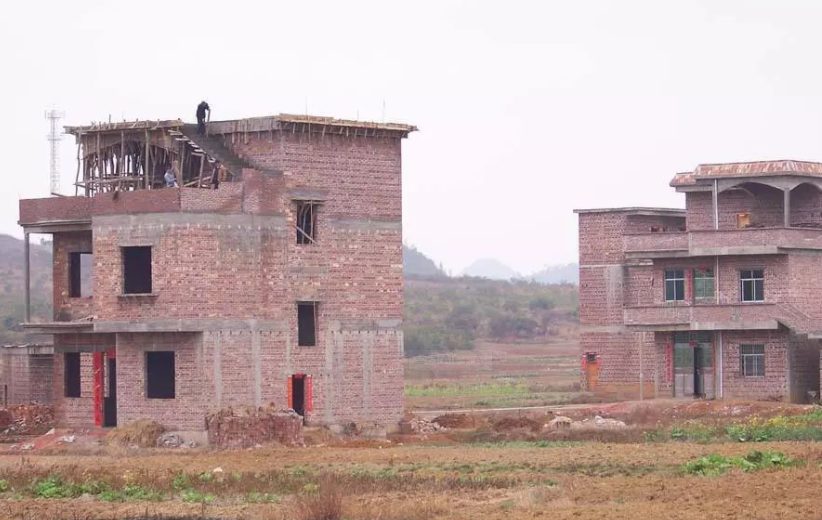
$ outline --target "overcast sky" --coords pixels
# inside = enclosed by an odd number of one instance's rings
[[[199,1],[85,2],[12,2],[4,5],[0,28],[2,190],[0,194],[0,233],[22,235],[16,224],[18,198],[48,195],[48,142],[44,110],[53,104],[66,112],[66,125],[105,119],[194,118],[195,105],[203,98],[211,103],[213,120],[290,112],[413,123],[421,129],[403,143],[404,239],[455,272],[481,257],[495,257],[523,273],[551,264],[577,260],[576,208],[629,205],[684,206],[684,200],[667,185],[675,172],[693,169],[698,163],[789,158],[822,161],[822,30],[822,1],[547,2],[412,1],[247,2]],[[61,148],[63,193],[73,193],[75,146],[69,135]]]

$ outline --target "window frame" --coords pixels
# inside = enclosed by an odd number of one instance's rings
[[[764,268],[751,268],[747,269],[739,269],[739,279],[740,283],[739,287],[740,291],[740,301],[743,303],[761,303],[765,301],[765,289],[764,284],[765,276],[765,272]],[[753,299],[746,299],[746,284],[750,284]],[[759,292],[761,297],[757,299],[757,285],[759,285]],[[757,272],[762,274],[760,276],[756,276]],[[746,273],[750,274],[746,277]]]
[[[696,301],[705,301],[715,299],[716,293],[716,278],[714,268],[709,267],[707,268],[695,268],[692,270],[693,290],[693,299]],[[710,295],[700,295],[700,290],[704,291],[706,282],[710,280]],[[706,276],[709,272],[710,276]]]
[[[740,368],[740,374],[744,377],[764,377],[766,373],[765,344],[739,344]],[[752,351],[754,349],[762,351]],[[749,368],[751,368],[750,373],[749,372]]]
[[[314,301],[306,300],[296,301],[297,309],[297,347],[313,347],[317,346],[317,339],[319,330],[318,326],[319,320],[319,302],[315,300]],[[308,306],[312,306],[312,314],[313,328],[309,342],[307,335],[305,337],[302,332],[304,330],[301,326],[301,309],[308,307]]]
[[[176,352],[172,350],[144,351],[144,370],[145,398],[149,399],[172,400],[177,398],[176,371],[177,366],[176,357]],[[152,372],[149,368],[154,364],[149,362],[149,357],[153,357],[160,354],[167,356],[170,354],[172,379],[170,392],[158,391],[155,385],[151,385],[152,376]],[[165,374],[156,374],[155,372],[154,377],[158,377]],[[168,372],[167,366],[163,371]]]
[[[318,237],[318,219],[317,217],[319,202],[311,200],[294,200],[295,210],[295,220],[296,244],[302,246],[316,244]],[[309,219],[310,230],[306,232],[305,227],[301,225],[304,219],[303,213],[306,207],[309,213],[308,219]]]
[[[669,269],[663,269],[663,296],[665,302],[678,302],[685,301],[686,293],[686,283],[685,269],[679,268],[673,268]],[[669,282],[672,282],[673,292],[673,298],[669,298],[669,291],[668,293]],[[681,295],[677,292],[678,285],[681,286]],[[669,277],[669,273],[673,273],[673,276]],[[675,276],[678,272],[681,276]]]

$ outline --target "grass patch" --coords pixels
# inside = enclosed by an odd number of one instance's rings
[[[822,441],[822,408],[806,414],[793,416],[778,416],[768,419],[763,419],[754,417],[743,423],[726,426],[727,437],[734,441],[745,442],[788,441]]]
[[[732,469],[739,469],[746,472],[772,468],[782,468],[798,465],[797,461],[780,452],[763,451],[752,451],[741,457],[732,457],[715,454],[711,454],[686,463],[682,468],[685,474],[704,476],[718,476]]]

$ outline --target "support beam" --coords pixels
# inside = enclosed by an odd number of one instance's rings
[[[24,273],[25,281],[24,279],[25,299],[25,322],[30,324],[31,320],[30,274],[30,237],[29,233],[24,233]]]
[[[790,227],[790,221],[791,207],[790,202],[791,188],[786,188],[783,190],[784,198],[783,208],[784,212],[784,227]]]

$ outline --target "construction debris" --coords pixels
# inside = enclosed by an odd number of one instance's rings
[[[445,431],[448,429],[435,422],[422,418],[413,417],[413,418],[405,420],[401,425],[401,430],[408,433],[425,434],[430,434]]]
[[[249,448],[269,442],[278,442],[282,444],[304,446],[303,431],[303,417],[292,410],[278,410],[272,406],[256,408],[224,409],[208,415],[206,421],[209,444],[216,447],[227,448]]]
[[[568,417],[562,416],[557,416],[543,426],[543,430],[554,431],[579,430],[607,429],[610,430],[627,428],[626,422],[620,420],[609,418],[604,418],[598,415],[591,419],[584,419],[580,421],[575,421]]]
[[[45,405],[38,404],[15,405],[0,409],[0,437],[11,437],[19,435],[41,435],[53,429],[55,422],[53,407]]]

